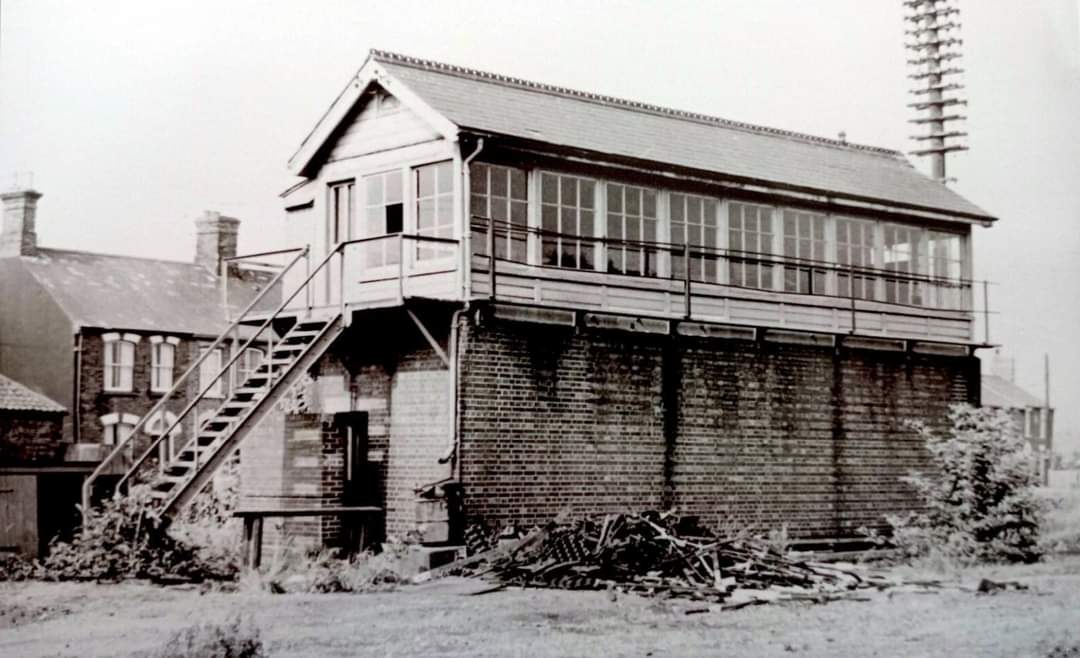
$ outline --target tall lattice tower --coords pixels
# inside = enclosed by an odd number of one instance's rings
[[[960,26],[956,0],[904,0],[907,41],[906,48],[915,54],[907,61],[914,71],[908,77],[916,81],[916,88],[909,90],[916,100],[909,104],[917,116],[909,121],[918,127],[920,133],[912,136],[919,146],[910,155],[931,158],[932,176],[943,182],[949,182],[946,173],[946,155],[951,152],[967,150],[968,146],[962,142],[968,133],[955,129],[956,122],[966,119],[959,112],[959,108],[968,102],[959,95],[963,87],[956,79],[964,70],[959,66],[961,39],[957,37]]]

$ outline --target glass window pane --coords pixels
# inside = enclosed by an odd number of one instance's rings
[[[381,204],[383,200],[383,180],[381,176],[371,176],[366,179],[366,203],[369,205]]]
[[[507,197],[509,191],[508,187],[509,183],[508,178],[509,173],[507,169],[499,167],[493,170],[491,182],[491,195],[497,197]]]
[[[437,172],[437,188],[440,193],[452,193],[453,187],[453,169],[451,161],[445,161],[434,166]]]
[[[541,181],[542,203],[558,204],[558,181],[557,177],[551,174],[544,173],[541,177]]]
[[[580,183],[580,202],[582,208],[593,208],[595,203],[595,182],[587,180],[582,180]]]
[[[400,170],[385,174],[386,181],[385,196],[385,201],[387,204],[401,202],[403,195],[402,179]]]
[[[522,170],[510,168],[511,175],[510,179],[511,187],[511,195],[513,199],[527,200],[527,174]]]
[[[490,168],[486,164],[473,163],[470,167],[470,189],[473,194],[485,194],[487,190],[487,179]]]
[[[436,172],[435,167],[432,166],[420,167],[416,172],[418,184],[417,187],[417,192],[420,197],[426,197],[435,195],[435,182]]]

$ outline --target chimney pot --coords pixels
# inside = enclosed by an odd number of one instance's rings
[[[32,256],[37,254],[37,238],[35,228],[35,222],[37,201],[44,195],[32,189],[22,189],[0,194],[3,205],[3,217],[0,229],[0,257]]]
[[[235,218],[225,216],[215,211],[205,211],[202,217],[196,218],[197,238],[195,262],[220,275],[223,259],[237,256],[237,243],[240,220]]]

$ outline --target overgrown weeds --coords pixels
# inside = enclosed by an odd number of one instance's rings
[[[931,474],[914,472],[903,480],[914,487],[924,506],[922,510],[886,517],[893,530],[892,542],[909,558],[960,566],[981,562],[1033,562],[1042,555],[1039,534],[1046,506],[1036,493],[1037,478],[1023,436],[1017,432],[1010,416],[1005,411],[961,405],[950,410],[951,429],[946,436],[939,436],[922,427],[916,428],[924,438],[936,468]]]
[[[240,579],[240,590],[270,591],[277,593],[322,593],[391,591],[419,571],[418,556],[405,543],[392,538],[383,544],[380,553],[365,552],[351,557],[341,557],[337,551],[325,549],[312,552],[284,551],[264,572],[245,572]]]
[[[259,628],[251,618],[243,618],[238,614],[223,623],[203,623],[194,625],[174,633],[160,649],[149,655],[153,658],[261,658],[266,656]]]
[[[85,516],[82,525],[69,542],[53,542],[48,555],[42,563],[42,576],[49,579],[66,580],[115,580],[131,578],[146,578],[159,581],[181,580],[194,581],[230,579],[235,575],[235,568],[226,563],[213,563],[202,558],[195,547],[170,535],[165,525],[152,513],[152,497],[148,486],[135,486],[124,496],[108,499],[100,508]]]

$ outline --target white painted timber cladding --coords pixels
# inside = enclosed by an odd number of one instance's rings
[[[369,102],[343,132],[331,149],[328,160],[332,162],[397,148],[441,139],[439,133],[406,107],[402,106],[390,114],[379,115],[374,103]]]

